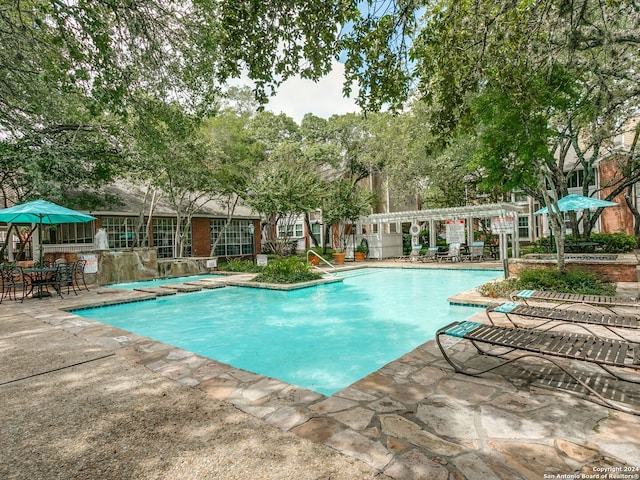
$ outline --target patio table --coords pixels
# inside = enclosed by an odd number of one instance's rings
[[[23,269],[23,273],[29,280],[29,290],[27,293],[27,297],[29,294],[33,298],[41,298],[51,296],[51,294],[47,289],[51,285],[62,299],[62,295],[60,287],[60,272],[58,267],[45,267],[43,268],[31,268]]]

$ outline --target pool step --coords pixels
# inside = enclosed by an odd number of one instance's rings
[[[205,289],[213,289],[222,288],[227,285],[220,280],[197,280],[199,281],[187,282],[183,285],[196,286]]]
[[[194,292],[202,290],[202,287],[191,284],[185,284],[169,284],[163,285],[159,288],[164,289],[173,290],[177,292],[184,292],[182,293],[190,292]]]
[[[178,292],[177,291],[168,289],[164,289],[160,287],[142,287],[138,288],[134,288],[134,292],[135,291],[154,294],[157,296],[163,296],[174,295]]]

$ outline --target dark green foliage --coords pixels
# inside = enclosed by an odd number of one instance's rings
[[[565,273],[550,269],[526,269],[521,272],[518,278],[497,282],[487,283],[477,289],[483,296],[508,298],[510,293],[516,290],[528,289],[594,295],[615,295],[615,285],[608,282],[593,272],[582,270],[569,271]]]
[[[259,272],[263,269],[257,266],[251,261],[236,259],[231,259],[225,263],[221,263],[218,267],[220,271],[237,272]]]
[[[622,253],[629,252],[636,248],[637,248],[637,239],[633,236],[620,233],[595,233],[590,236],[590,240],[600,243],[600,247],[604,253]]]
[[[519,288],[525,289],[559,291],[562,292],[601,295],[610,295],[615,293],[615,287],[594,273],[583,270],[574,270],[561,273],[556,270],[538,269],[528,269],[522,271],[519,276]]]
[[[628,235],[620,233],[595,233],[590,235],[587,239],[579,238],[576,239],[573,235],[567,235],[565,239],[569,243],[575,240],[580,241],[584,240],[587,241],[599,243],[594,252],[594,247],[587,247],[581,250],[571,250],[580,253],[627,253],[637,248],[637,239],[632,235]],[[549,253],[550,239],[546,237],[533,242],[526,249],[522,249],[521,254],[534,253]]]
[[[255,277],[254,281],[258,282],[275,283],[283,283],[287,284],[304,282],[318,279],[323,277],[319,274],[311,271],[310,265],[304,261],[296,257],[289,257],[287,258],[278,258],[271,261],[263,269],[262,273]]]

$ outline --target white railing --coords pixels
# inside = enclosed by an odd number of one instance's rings
[[[85,243],[83,244],[44,244],[42,245],[44,253],[76,252],[82,252],[91,251],[95,250],[95,243]]]
[[[310,261],[310,256],[313,255],[317,257],[323,262],[333,269],[333,270],[337,270],[335,266],[328,261],[323,257],[316,252],[312,250],[308,250],[307,253],[307,261]],[[331,275],[335,275],[335,273],[327,271],[320,267],[319,265],[315,265],[315,268],[321,271],[326,274]]]

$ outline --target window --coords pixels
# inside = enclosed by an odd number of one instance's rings
[[[278,224],[278,237],[288,237],[292,238],[297,236],[298,238],[303,236],[303,222],[296,222],[298,223],[288,225],[282,224]],[[284,233],[286,228],[286,234]]]
[[[157,258],[168,258],[173,256],[173,242],[175,230],[175,225],[176,223],[175,218],[153,218],[153,246],[157,249]]]
[[[226,229],[224,228],[226,224],[226,220],[222,219],[216,219],[211,221],[211,245],[215,245],[214,255],[219,256],[230,256],[251,255],[253,252],[253,221],[246,221],[234,220],[230,221]]]
[[[137,238],[144,239],[144,225],[137,229],[139,219],[135,217],[102,217],[102,227],[107,234],[108,242],[110,248],[132,248],[138,245]]]
[[[579,188],[583,186],[585,181],[585,173],[583,169],[572,172],[568,177],[567,180],[567,188]],[[595,185],[595,174],[592,172],[589,185]]]
[[[519,238],[525,238],[525,239],[530,237],[529,226],[529,217],[527,216],[519,216],[518,219],[518,234]]]
[[[321,224],[317,223],[312,223],[311,226],[311,234],[314,238],[317,244],[320,245],[322,244],[321,233]]]
[[[513,193],[513,201],[517,203],[528,203],[529,197],[526,193],[520,191]]]
[[[61,224],[54,227],[48,227],[48,239],[46,232],[43,232],[43,240],[47,240],[53,244],[72,244],[93,243],[94,237],[94,222],[79,223]]]

